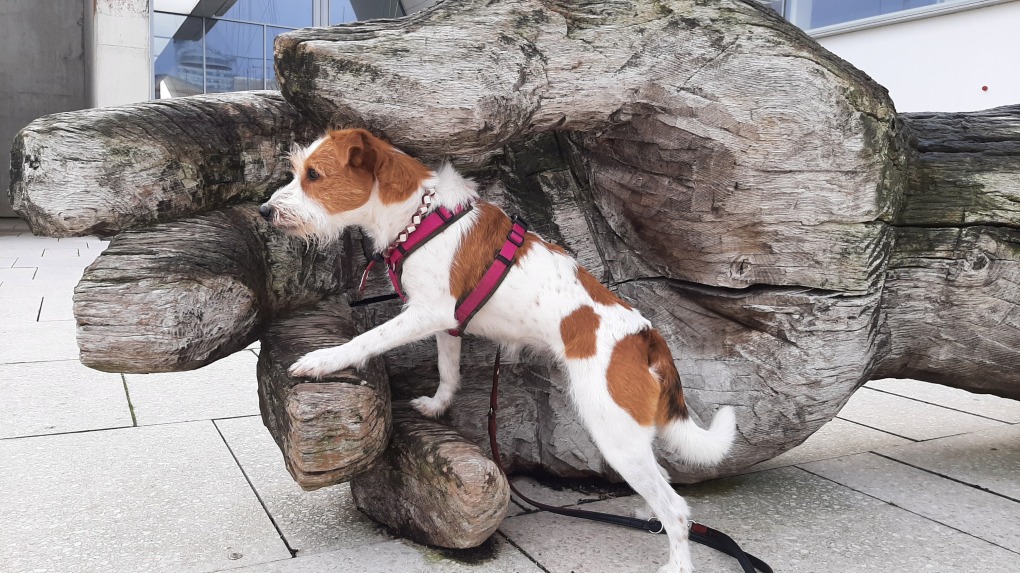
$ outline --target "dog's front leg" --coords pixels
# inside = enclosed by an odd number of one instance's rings
[[[289,370],[290,376],[319,378],[328,374],[347,368],[361,368],[371,358],[394,348],[419,340],[436,332],[456,326],[451,312],[449,316],[438,314],[435,309],[424,305],[409,305],[402,313],[379,326],[357,336],[344,345],[317,350],[307,354],[293,364]]]
[[[411,401],[411,405],[424,416],[434,418],[442,415],[447,410],[460,386],[460,370],[461,338],[443,331],[436,333],[438,353],[438,366],[440,378],[440,383],[434,397],[423,396]]]

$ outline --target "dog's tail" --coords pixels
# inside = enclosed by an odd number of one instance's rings
[[[683,460],[691,464],[709,466],[718,464],[730,449],[735,436],[735,416],[732,407],[726,406],[719,409],[707,430],[700,427],[691,420],[684,398],[680,377],[667,344],[663,337],[654,329],[649,331],[649,365],[658,375],[660,383],[660,392],[656,423],[659,435],[668,448],[678,453]]]

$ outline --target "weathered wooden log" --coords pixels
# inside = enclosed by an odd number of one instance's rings
[[[315,382],[292,378],[286,373],[290,365],[308,351],[344,343],[357,334],[345,299],[323,301],[310,310],[297,312],[286,318],[274,320],[262,338],[257,371],[262,419],[280,446],[287,467],[295,481],[303,488],[309,490],[346,481],[367,469],[386,448],[390,433],[390,397],[388,381],[381,360],[375,359],[361,372],[344,371]]]
[[[274,91],[215,94],[56,114],[35,120],[14,139],[11,161],[11,194],[13,209],[28,222],[34,233],[61,237],[92,234],[111,235],[123,230],[155,222],[168,221],[245,200],[259,200],[289,177],[288,149],[294,140],[308,143],[319,133]]]
[[[393,438],[389,449],[370,470],[355,477],[351,483],[351,491],[357,506],[375,520],[385,524],[402,536],[430,545],[451,548],[466,548],[478,546],[493,534],[505,516],[510,503],[510,489],[505,477],[481,449],[444,425],[424,419],[405,403],[394,411]]]
[[[892,336],[888,354],[874,376],[915,378],[1020,400],[1020,186],[1020,105],[972,113],[906,114],[901,118],[909,131],[912,154],[908,166],[909,184],[904,188],[903,205],[895,217],[896,245],[886,277],[882,306],[887,318],[884,328]]]
[[[507,201],[538,222],[543,234],[568,246],[605,281],[627,296],[668,332],[695,412],[707,414],[721,402],[737,406],[741,440],[726,466],[707,471],[666,463],[677,479],[699,479],[767,458],[803,440],[836,413],[855,388],[874,375],[889,351],[891,335],[880,302],[899,231],[896,222],[914,156],[884,90],[780,19],[744,2],[613,2],[571,3],[518,0],[489,5],[480,0],[444,4],[411,19],[294,32],[281,38],[276,49],[284,96],[317,122],[356,123],[387,134],[402,147],[427,158],[449,154],[482,177],[498,177],[510,183]],[[390,375],[402,380],[421,374],[422,355],[403,360],[390,355]],[[587,450],[566,473],[603,472],[596,452]],[[414,114],[394,114],[393,94],[410,91],[419,95]],[[524,467],[537,462],[525,456],[512,462]],[[540,139],[548,131],[560,132],[555,140]],[[479,391],[467,382],[464,394]]]
[[[662,462],[679,482],[731,473],[791,448],[833,417],[855,389],[872,377],[910,376],[1013,397],[1019,396],[1017,238],[1020,226],[1016,209],[1020,106],[979,113],[896,116],[884,89],[774,15],[744,1],[655,0],[447,2],[407,19],[292,32],[277,43],[277,66],[286,98],[314,124],[360,124],[386,134],[400,147],[429,161],[448,155],[485,182],[500,180],[507,190],[490,190],[486,197],[524,215],[542,235],[566,247],[599,278],[646,313],[669,339],[693,414],[705,418],[721,403],[737,407],[739,436],[733,453],[719,469],[689,468],[664,452]],[[343,464],[331,454],[349,447],[332,431],[347,400],[348,386],[307,386],[284,375],[288,362],[326,340],[298,339],[282,354],[291,330],[280,327],[263,347],[263,416],[284,450],[295,478],[308,488],[336,482],[364,470],[372,455]],[[569,406],[562,382],[551,365],[530,359],[507,370],[500,440],[511,471],[543,471],[560,476],[612,476]],[[235,280],[214,284],[241,302],[253,297],[260,303],[255,330],[296,308],[347,287],[356,256],[350,244],[323,258],[301,256],[295,243],[254,225],[265,253],[263,286],[258,269],[197,250],[179,278],[182,286],[159,290],[153,296],[195,307],[186,277],[221,267]],[[482,443],[491,346],[469,340],[464,353],[464,387],[446,420],[465,437]],[[426,342],[388,355],[387,370],[399,400],[430,393],[436,377],[434,346]],[[62,207],[35,199],[60,192],[59,180],[32,172],[33,152],[18,151],[15,182],[19,208],[46,233]],[[121,264],[146,270],[100,277],[91,304],[113,305],[122,294],[112,285],[180,269],[141,257]],[[184,318],[157,326],[206,349],[217,344],[194,334],[207,326],[196,314],[178,313]],[[73,229],[113,230],[149,219],[108,209]],[[363,331],[397,311],[391,304],[331,319]],[[61,149],[63,131],[30,130],[35,146]],[[325,333],[321,309],[289,324]],[[154,253],[180,237],[157,225],[152,232]],[[198,187],[250,183],[239,170]],[[153,138],[161,147],[186,137],[169,129]],[[152,354],[183,352],[152,337]],[[205,358],[169,360],[182,369],[217,355],[204,350]],[[194,209],[209,209],[221,200],[201,193]],[[141,312],[147,302],[138,290],[124,301]],[[157,220],[192,210],[155,207]],[[139,232],[109,255],[126,257]],[[387,407],[358,422],[384,424]],[[250,337],[247,318],[229,328]],[[278,152],[290,143],[269,137]],[[332,340],[342,340],[355,330],[339,330]],[[85,115],[74,130],[89,133]],[[100,133],[116,127],[102,118]],[[328,278],[339,263],[343,278]]]
[[[268,227],[257,214],[257,204],[248,203],[210,213],[121,233],[85,271],[75,291],[74,305],[81,362],[93,368],[111,372],[151,373],[195,369],[230,354],[258,339],[268,318],[310,304],[331,293],[340,292],[353,273],[339,246],[310,248],[302,241],[282,236]]]

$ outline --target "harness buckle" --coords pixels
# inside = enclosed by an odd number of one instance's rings
[[[512,243],[519,248],[523,246],[524,240],[524,236],[517,233],[515,229],[512,229],[508,234],[507,241]]]

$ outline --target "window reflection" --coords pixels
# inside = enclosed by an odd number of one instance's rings
[[[329,16],[328,21],[330,25],[340,24],[354,21],[384,18],[393,18],[406,15],[399,0],[329,0]]]
[[[298,28],[311,26],[314,24],[313,17],[313,8],[314,0],[227,0],[222,3],[230,6],[215,16],[227,19],[239,20],[250,22],[273,24],[283,27]]]
[[[259,89],[279,89],[274,67],[274,41],[278,35],[295,29],[316,25],[338,24],[359,20],[400,17],[406,14],[400,0],[153,0],[153,64],[156,98],[178,97],[197,94]]]
[[[912,9],[946,3],[946,0],[855,0],[851,1],[841,0],[786,0],[786,18],[803,29],[809,30]]]
[[[209,93],[264,89],[265,68],[263,26],[211,19],[206,19],[205,62],[205,91]]]
[[[204,93],[204,69],[202,61],[203,46],[202,41],[203,24],[201,18],[156,13],[153,17],[154,40],[153,46],[156,99],[179,97]]]

